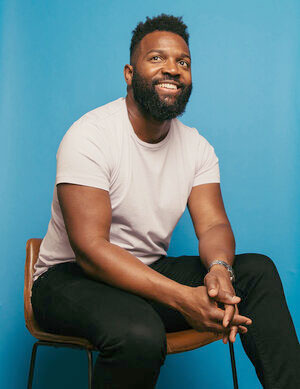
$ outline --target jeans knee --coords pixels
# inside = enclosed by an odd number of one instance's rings
[[[265,279],[273,279],[278,278],[278,273],[275,265],[273,261],[267,256],[262,254],[252,253],[248,253],[246,254],[242,254],[237,256],[236,265],[237,263],[237,269],[240,275],[246,275],[256,279],[260,278]]]
[[[142,361],[147,363],[151,363],[153,361],[157,361],[161,365],[163,364],[166,356],[167,345],[166,342],[166,335],[164,327],[161,322],[157,323],[145,323],[135,322],[131,327],[127,333],[126,339],[127,349],[131,355],[132,354],[134,358],[138,358]]]
[[[148,322],[137,319],[121,333],[121,332],[116,336],[109,338],[108,336],[105,342],[98,346],[100,354],[106,362],[121,364],[128,367],[155,367],[163,365],[166,357],[167,348],[165,328],[158,317],[156,321]]]

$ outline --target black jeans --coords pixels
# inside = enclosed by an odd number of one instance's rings
[[[99,350],[99,355],[95,364],[93,379],[93,389],[147,389],[154,388],[166,356],[166,333],[191,328],[179,312],[164,305],[117,288],[88,278],[76,263],[62,263],[51,268],[34,283],[32,293],[32,306],[37,321],[44,330],[55,333],[84,337],[90,340]],[[236,256],[234,266],[236,277],[235,287],[236,293],[242,300],[239,306],[240,313],[252,319],[253,323],[246,334],[240,336],[245,351],[255,367],[258,377],[264,388],[273,389],[293,389],[300,388],[300,356],[299,343],[285,299],[281,282],[275,266],[269,258],[258,254],[244,254]],[[150,266],[160,273],[180,283],[194,287],[202,285],[206,270],[198,257],[183,256],[177,258],[163,257]]]

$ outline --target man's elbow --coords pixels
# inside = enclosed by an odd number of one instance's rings
[[[109,245],[109,241],[101,236],[96,238],[92,238],[88,240],[86,239],[82,240],[78,240],[75,242],[70,240],[71,246],[75,254],[76,261],[80,266],[85,268],[90,267],[95,267],[96,263],[98,268],[100,264],[99,259],[101,259],[101,253],[105,251],[105,248]]]

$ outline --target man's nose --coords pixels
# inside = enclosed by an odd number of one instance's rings
[[[172,76],[179,75],[179,71],[177,62],[174,60],[170,59],[166,61],[162,70],[165,75],[166,73],[172,75]]]

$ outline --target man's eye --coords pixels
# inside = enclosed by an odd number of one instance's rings
[[[157,61],[156,62],[160,60],[161,58],[158,56],[154,56],[151,58],[153,61]]]
[[[189,63],[187,61],[181,60],[179,62],[180,65],[185,67],[189,67]]]

